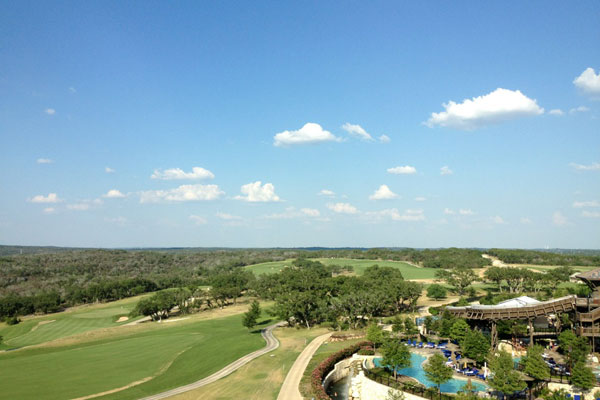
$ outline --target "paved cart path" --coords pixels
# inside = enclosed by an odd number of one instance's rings
[[[310,360],[321,344],[331,336],[333,332],[331,332],[317,337],[303,350],[294,363],[288,373],[280,390],[277,400],[302,400],[303,398],[300,393],[299,389],[299,385],[305,370],[307,367]]]
[[[222,369],[207,377],[187,385],[182,386],[154,395],[146,397],[140,400],[156,400],[163,399],[192,390],[196,389],[216,381],[230,374],[251,361],[265,354],[274,350],[279,347],[279,341],[274,337],[272,332],[276,327],[285,325],[285,322],[280,322],[267,327],[260,332],[267,343],[265,347],[261,349],[242,357],[228,365]]]

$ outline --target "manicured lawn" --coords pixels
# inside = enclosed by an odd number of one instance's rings
[[[9,326],[4,323],[0,324],[0,333],[4,338],[4,342],[0,349],[11,349],[38,344],[65,337],[98,329],[122,325],[132,321],[130,320],[119,323],[116,322],[120,316],[127,316],[141,297],[140,296],[109,303],[81,307],[65,312],[36,317],[25,317],[22,322],[13,326]]]
[[[385,266],[399,269],[402,273],[405,279],[433,279],[436,269],[432,268],[419,268],[404,262],[392,261],[368,260],[363,260],[336,258],[322,258],[314,260],[321,262],[326,265],[337,265],[344,266],[348,265],[354,267],[354,274],[359,275],[363,275],[366,268],[376,264],[380,266]],[[264,263],[247,266],[245,268],[252,271],[257,275],[269,273],[276,273],[280,271],[285,267],[291,265],[293,260],[289,260]]]
[[[270,262],[263,263],[246,266],[245,268],[253,272],[257,276],[262,274],[275,273],[279,272],[285,267],[291,265],[293,260],[291,258],[290,260]]]
[[[327,332],[325,328],[301,329],[287,328],[278,328],[273,332],[280,341],[280,348],[251,362],[234,373],[216,382],[201,388],[170,398],[174,400],[217,400],[236,399],[259,400],[276,400],[283,381],[292,365],[304,347],[315,337]]]
[[[133,382],[152,377],[149,381],[122,391],[101,398],[104,399],[135,399],[195,381],[216,371],[240,357],[264,346],[264,341],[258,332],[251,333],[241,325],[241,314],[223,318],[198,321],[183,321],[163,324],[151,323],[146,327],[140,326],[118,328],[110,335],[100,339],[58,347],[43,347],[0,353],[0,385],[3,399],[70,399],[102,392],[126,386]]]

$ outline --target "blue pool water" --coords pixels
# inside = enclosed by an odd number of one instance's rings
[[[397,370],[399,374],[415,378],[421,383],[428,387],[437,387],[437,385],[427,379],[425,372],[422,368],[422,364],[426,359],[426,357],[415,353],[411,353],[411,367],[400,369]],[[456,393],[463,388],[463,386],[467,384],[467,379],[458,379],[454,378],[449,381],[441,385],[441,391],[447,393]],[[482,383],[472,380],[472,386],[475,391],[486,391],[489,387]],[[381,367],[381,358],[375,358],[374,361],[375,366]]]

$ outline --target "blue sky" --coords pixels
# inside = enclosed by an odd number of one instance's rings
[[[283,246],[539,247],[600,248],[600,4],[596,2],[342,2],[5,2],[0,3],[0,169],[0,244],[121,247],[140,246],[219,246],[252,247]]]

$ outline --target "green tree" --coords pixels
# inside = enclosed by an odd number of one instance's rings
[[[397,369],[401,369],[403,368],[410,367],[411,363],[411,354],[407,347],[403,344],[397,340],[391,339],[385,342],[381,349],[383,354],[382,364],[391,366],[393,368],[394,378],[396,378],[397,374]]]
[[[254,300],[251,304],[249,310],[244,314],[242,322],[243,326],[247,327],[248,329],[252,329],[256,325],[257,321],[260,316],[262,312],[259,305],[258,301]]]
[[[493,375],[488,382],[491,387],[497,391],[509,396],[516,392],[523,390],[527,385],[519,373],[514,368],[514,364],[511,355],[504,351],[500,351],[491,357],[490,362],[490,369]]]
[[[547,380],[550,376],[550,370],[548,366],[545,362],[542,356],[544,350],[540,345],[535,345],[528,348],[526,357],[522,361],[525,367],[523,372],[536,380]]]
[[[410,317],[406,317],[404,321],[404,329],[406,334],[410,336],[418,333],[418,330],[413,319]]]
[[[375,350],[377,346],[382,344],[384,339],[384,333],[382,328],[378,325],[374,323],[373,323],[368,326],[366,335],[367,339],[368,340],[372,342],[374,346]]]
[[[467,335],[470,330],[468,323],[463,319],[457,319],[453,324],[450,333],[450,337],[455,340],[461,343]]]
[[[590,368],[586,366],[584,362],[578,361],[572,370],[571,384],[583,392],[585,392],[594,387],[596,382],[596,378]]]
[[[396,315],[392,321],[392,331],[395,332],[402,332],[404,329],[404,323],[402,319],[397,315]]]
[[[438,393],[440,393],[440,399],[441,397],[441,384],[442,384],[452,379],[453,374],[453,370],[446,365],[446,359],[442,354],[436,353],[428,359],[426,363],[424,364],[423,369],[425,371],[427,378],[438,386]]]
[[[466,384],[457,392],[456,397],[457,400],[478,400],[479,398],[476,393],[472,383],[471,379],[469,378]]]
[[[431,284],[427,289],[427,296],[436,300],[438,300],[446,297],[447,293],[447,291],[445,287],[441,285],[437,284]]]
[[[469,330],[463,340],[460,344],[461,348],[466,356],[480,363],[484,362],[490,350],[490,341],[488,337],[484,335],[481,331],[477,330]]]
[[[451,269],[445,270],[441,269],[435,272],[435,276],[439,279],[444,280],[450,285],[454,287],[457,292],[461,295],[465,294],[467,288],[473,281],[477,280],[477,276],[472,269],[467,267],[461,266],[456,266]]]

